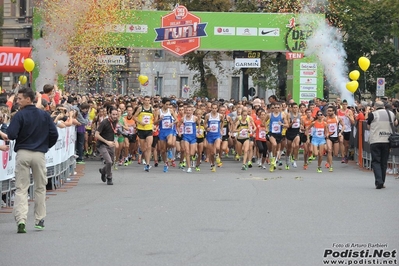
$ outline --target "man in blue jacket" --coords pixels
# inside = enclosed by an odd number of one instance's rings
[[[14,214],[18,227],[18,233],[26,233],[25,224],[26,224],[28,209],[28,200],[27,195],[30,182],[30,169],[32,170],[35,186],[34,196],[35,202],[35,228],[42,230],[44,227],[44,218],[46,215],[46,206],[45,201],[46,195],[47,173],[45,154],[57,141],[58,137],[58,131],[53,121],[48,113],[36,107],[33,103],[35,96],[34,91],[28,88],[22,88],[18,91],[17,102],[21,108],[12,119],[7,130],[7,137],[11,140],[16,140],[14,150],[16,153],[15,175],[16,189],[14,203]]]

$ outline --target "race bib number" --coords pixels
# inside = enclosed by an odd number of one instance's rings
[[[223,128],[222,130],[222,134],[224,137],[227,133],[227,128]]]
[[[280,133],[281,131],[281,127],[279,123],[280,122],[273,122],[272,125],[272,133]]]
[[[167,129],[167,128],[171,128],[172,127],[172,123],[168,120],[162,120],[162,128]]]
[[[91,128],[92,126],[92,121],[89,120],[89,121],[86,126],[87,127]]]
[[[201,127],[198,131],[199,136],[200,135],[203,135],[203,129]]]
[[[132,126],[128,128],[128,133],[130,134],[134,134],[135,132],[134,126],[133,128]]]
[[[320,128],[317,128],[316,131],[316,136],[319,137],[324,137],[324,129]]]
[[[297,119],[294,123],[293,121],[292,128],[299,128],[300,126],[300,124]]]
[[[239,137],[246,138],[248,137],[248,129],[242,129],[239,133]]]
[[[142,123],[146,125],[150,124],[151,116],[148,115],[144,115],[142,119]]]
[[[193,132],[193,126],[191,125],[185,125],[184,130],[184,134],[192,134]]]
[[[259,139],[266,139],[266,131],[263,129],[262,128],[259,132]]]
[[[217,133],[219,131],[218,124],[219,123],[211,123],[210,126],[210,131],[208,132]]]
[[[179,133],[182,134],[184,133],[184,125],[182,124],[179,129]]]
[[[333,123],[334,124],[329,124],[328,128],[329,126],[329,132],[335,132],[337,129],[337,124]]]

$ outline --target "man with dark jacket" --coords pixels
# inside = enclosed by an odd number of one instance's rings
[[[36,94],[30,88],[23,88],[18,91],[17,102],[20,108],[11,121],[7,131],[7,138],[11,140],[16,140],[14,150],[17,154],[15,168],[15,174],[16,188],[14,206],[14,214],[18,227],[18,233],[26,233],[25,224],[26,224],[28,209],[28,200],[27,195],[30,182],[30,170],[32,170],[35,186],[34,196],[35,200],[35,228],[42,230],[44,227],[44,218],[46,215],[46,206],[45,201],[46,195],[47,173],[45,154],[57,141],[58,137],[58,131],[53,121],[48,113],[36,107],[33,103]]]
[[[384,184],[385,182],[386,173],[390,148],[389,143],[388,137],[392,134],[392,128],[390,123],[389,116],[391,117],[391,120],[394,125],[397,125],[397,121],[393,112],[386,110],[382,101],[376,101],[374,105],[376,110],[368,115],[367,121],[368,127],[370,131],[369,140],[372,159],[371,163],[374,174],[375,180],[375,185],[377,189],[385,188]]]

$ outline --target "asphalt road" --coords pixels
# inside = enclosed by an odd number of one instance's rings
[[[77,185],[63,192],[59,191],[47,199],[47,214],[44,231],[36,231],[33,227],[33,202],[30,208],[26,234],[18,234],[12,214],[0,214],[0,265],[202,265],[325,265],[324,259],[332,258],[332,254],[323,256],[332,251],[339,258],[344,257],[339,253],[352,251],[352,255],[344,258],[347,265],[354,258],[353,251],[368,250],[372,252],[378,248],[369,245],[379,243],[382,250],[391,252],[399,249],[399,180],[388,175],[385,189],[375,190],[372,172],[359,170],[355,163],[343,164],[337,162],[331,174],[325,167],[322,173],[316,173],[316,166],[314,161],[306,172],[300,168],[270,172],[257,167],[244,171],[240,170],[241,164],[230,159],[225,161],[223,167],[212,173],[208,164],[204,164],[200,172],[187,173],[175,168],[166,173],[162,173],[162,167],[152,168],[148,174],[135,162],[114,172],[114,186],[108,186],[101,182],[98,170],[102,163],[96,160],[87,162]],[[396,254],[390,253],[385,259],[396,259]]]

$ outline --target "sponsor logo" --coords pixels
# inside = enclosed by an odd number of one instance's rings
[[[235,68],[260,68],[261,64],[261,60],[258,58],[252,59],[254,58],[236,58],[235,61]]]
[[[316,85],[317,83],[317,78],[302,78],[301,76],[300,80],[300,84],[303,85],[311,84]]]
[[[317,89],[317,85],[300,85],[300,90],[301,92],[306,91],[304,92],[315,91],[316,93]]]
[[[300,92],[300,98],[313,98],[317,96],[316,92]]]
[[[137,25],[133,24],[131,25],[127,25],[126,28],[126,32],[131,33],[148,33],[148,26],[146,25]]]
[[[286,23],[286,27],[289,28],[294,28],[296,25],[296,21],[295,17],[292,17],[289,21],[287,25]]]
[[[304,54],[302,53],[291,52],[287,52],[286,55],[286,59],[289,60],[298,59],[302,59],[304,56]]]
[[[259,35],[262,36],[280,36],[280,29],[278,28],[260,28],[259,31]]]
[[[173,12],[162,17],[162,27],[155,29],[157,35],[155,41],[156,42],[161,42],[161,46],[165,49],[179,56],[181,56],[200,48],[200,39],[207,36],[205,29],[208,23],[201,23],[200,18],[189,12],[185,6],[180,5],[175,8]]]
[[[257,33],[257,28],[240,27],[237,27],[236,30],[236,35],[245,36],[255,36],[259,35]]]
[[[300,76],[307,76],[316,77],[317,75],[317,71],[315,70],[300,70]]]
[[[291,52],[303,52],[306,48],[307,47],[306,40],[308,37],[312,36],[313,32],[313,28],[310,24],[306,24],[302,25],[296,24],[295,27],[291,27],[288,31],[286,37],[286,48]]]
[[[214,35],[235,35],[235,27],[214,27]]]
[[[300,63],[300,69],[312,70],[316,70],[317,68],[317,63]]]
[[[24,56],[20,53],[11,53],[4,52],[0,53],[0,66],[17,66],[24,61]]]

